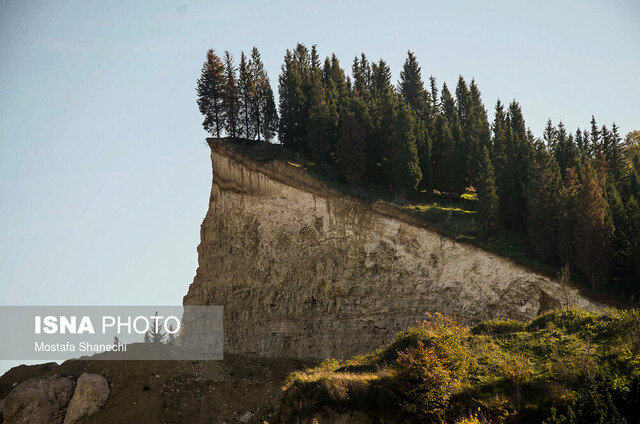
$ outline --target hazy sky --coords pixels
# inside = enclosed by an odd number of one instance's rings
[[[491,118],[496,99],[520,101],[528,126],[540,137],[547,118],[562,119],[570,130],[587,125],[593,113],[600,124],[616,121],[623,134],[640,127],[640,11],[637,0],[581,1],[337,1],[302,2],[284,1],[175,2],[169,1],[1,1],[0,8],[0,304],[180,304],[196,271],[200,224],[206,212],[211,181],[210,162],[195,98],[195,85],[207,48],[239,54],[258,46],[275,90],[285,50],[300,42],[317,45],[322,56],[335,52],[348,70],[355,55],[363,51],[372,59],[385,58],[396,79],[408,49],[415,51],[425,78],[432,75],[454,88],[459,74],[476,80]]]

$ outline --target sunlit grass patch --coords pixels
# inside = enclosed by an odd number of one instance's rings
[[[400,416],[412,422],[453,422],[465,419],[471,423],[476,418],[495,423],[524,422],[541,422],[551,415],[553,407],[558,415],[568,413],[569,408],[581,408],[594,416],[611,417],[614,412],[620,414],[635,410],[630,401],[640,397],[640,314],[639,310],[621,311],[611,309],[593,313],[575,309],[551,311],[527,323],[513,320],[491,320],[469,328],[453,317],[438,314],[430,315],[421,323],[400,333],[392,342],[369,354],[348,359],[325,361],[317,367],[291,375],[287,390],[298,395],[320,395],[342,408],[381,412],[376,399],[384,399],[390,416]],[[589,401],[600,396],[610,396],[613,402],[603,411]]]

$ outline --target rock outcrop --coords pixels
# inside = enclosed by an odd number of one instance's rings
[[[294,164],[278,160],[254,160],[223,142],[210,139],[213,180],[208,212],[202,224],[198,271],[183,302],[188,305],[223,305],[225,309],[225,351],[265,356],[284,356],[318,358],[332,356],[345,357],[369,351],[389,341],[399,331],[423,319],[425,312],[455,313],[470,322],[501,317],[528,319],[564,304],[567,298],[575,306],[593,308],[592,304],[573,289],[559,286],[553,279],[519,265],[508,259],[443,235],[419,220],[403,213],[390,204],[378,202],[372,204],[357,200],[329,187]],[[186,336],[198,329],[186,328]]]
[[[110,393],[107,381],[104,377],[94,374],[83,373],[78,379],[76,388],[72,398],[68,406],[66,415],[64,420],[64,424],[75,424],[96,414],[106,403]]]
[[[60,377],[48,377],[44,378],[34,378],[17,385],[4,400],[3,407],[4,424],[61,424],[65,415],[66,408],[73,394],[76,383],[71,379]]]

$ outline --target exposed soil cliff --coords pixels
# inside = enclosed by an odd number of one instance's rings
[[[185,304],[223,305],[225,309],[225,352],[307,358],[343,357],[366,352],[388,341],[399,331],[421,320],[426,312],[454,313],[471,322],[498,317],[529,319],[550,309],[563,306],[567,298],[573,306],[592,307],[575,289],[561,287],[553,280],[500,256],[440,234],[418,219],[402,213],[391,205],[380,202],[369,204],[344,195],[311,176],[298,166],[281,160],[255,160],[221,141],[210,139],[213,180],[208,212],[201,227],[201,243],[198,248],[199,268],[184,300]]]

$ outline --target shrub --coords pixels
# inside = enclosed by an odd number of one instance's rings
[[[419,342],[418,347],[410,348],[403,352],[399,352],[395,367],[395,372],[393,376],[393,393],[401,410],[408,415],[430,422],[439,422],[443,417],[451,397],[454,384],[452,373],[447,369],[434,350]]]

